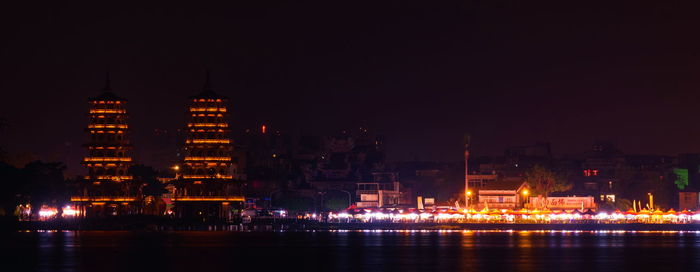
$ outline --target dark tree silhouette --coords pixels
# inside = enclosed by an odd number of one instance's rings
[[[525,181],[529,183],[535,193],[543,195],[545,197],[549,196],[550,193],[557,192],[564,192],[570,190],[573,185],[558,174],[544,167],[539,165],[535,165],[525,173]]]
[[[18,203],[22,192],[23,186],[20,170],[11,165],[4,162],[0,162],[0,182],[2,180],[3,188],[0,192],[0,216],[9,216],[13,215],[14,210]]]
[[[65,166],[61,163],[56,162],[46,163],[40,161],[36,161],[28,164],[20,171],[21,175],[21,180],[24,184],[23,189],[19,192],[26,195],[32,207],[32,215],[36,214],[43,205],[49,205],[61,207],[68,201],[69,195],[63,173]]]
[[[134,179],[135,182],[139,182],[143,187],[142,192],[145,196],[160,196],[167,192],[164,184],[157,179],[159,172],[152,167],[140,164],[131,166],[129,170]]]

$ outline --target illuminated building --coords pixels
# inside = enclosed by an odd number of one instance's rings
[[[88,173],[80,187],[78,194],[71,197],[71,201],[77,203],[85,216],[96,216],[129,214],[138,213],[137,202],[138,185],[131,182],[133,178],[128,172],[133,163],[130,153],[131,147],[128,136],[128,129],[126,105],[127,100],[117,96],[111,90],[108,77],[105,88],[99,96],[90,98],[88,115],[89,121],[86,131],[89,139],[85,145],[87,149],[87,155],[81,163],[88,169]]]
[[[519,179],[513,179],[511,180],[505,180],[497,181],[484,185],[478,192],[478,200],[477,209],[481,209],[485,208],[492,209],[514,209],[521,208],[526,201],[530,191],[531,191],[529,184]]]
[[[366,208],[368,207],[375,208],[394,207],[400,205],[411,205],[410,194],[406,193],[406,189],[398,180],[398,174],[393,172],[377,172],[373,173],[373,182],[357,182],[356,198],[360,200],[355,203],[358,208]]]
[[[179,217],[194,217],[230,219],[236,214],[237,203],[243,201],[239,183],[234,180],[237,170],[232,158],[233,145],[229,135],[229,125],[226,119],[228,113],[227,98],[219,95],[212,90],[208,78],[203,91],[197,95],[190,98],[190,104],[187,112],[186,137],[183,150],[184,154],[182,165],[179,169],[178,178],[174,183],[174,190],[172,199],[175,204],[175,214]]]
[[[88,169],[88,174],[87,178],[94,182],[98,182],[113,181],[118,182],[132,179],[132,176],[128,174],[128,168],[133,164],[129,152],[131,148],[127,135],[128,129],[126,107],[126,100],[115,95],[110,90],[109,85],[107,85],[104,92],[99,96],[89,99],[90,108],[88,113],[90,121],[86,130],[90,138],[86,146],[88,150],[88,156],[84,158],[83,163]]]

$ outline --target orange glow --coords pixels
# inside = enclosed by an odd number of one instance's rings
[[[121,180],[130,180],[134,178],[131,176],[115,176],[103,175],[101,176],[97,176],[94,178],[99,179],[106,179],[118,181]]]
[[[125,110],[111,109],[92,109],[91,108],[90,113],[100,113],[105,114],[103,113],[114,114],[120,114],[125,113]]]
[[[130,162],[132,159],[129,157],[87,157],[83,160],[87,162],[92,161],[98,162],[113,161],[119,161]]]
[[[72,196],[70,200],[70,201],[81,202],[127,202],[136,201],[136,197],[88,197],[76,196]]]
[[[174,198],[173,201],[244,201],[245,199],[244,197],[240,196],[228,196],[210,197],[204,196],[200,197],[196,196],[188,196],[186,197],[178,198]]]
[[[129,127],[127,125],[119,124],[91,124],[87,127],[89,128],[93,128],[97,129],[102,128],[116,128],[125,129]]]
[[[188,127],[228,127],[228,124],[224,123],[188,123]]]
[[[262,125],[261,130],[262,134],[265,134],[266,132],[266,125]]]
[[[183,175],[182,177],[185,179],[204,179],[211,178],[211,176],[201,175]],[[217,178],[226,179],[231,179],[234,178],[230,175],[218,175]]]
[[[222,108],[216,107],[210,107],[206,108],[202,107],[201,108],[197,107],[191,107],[190,110],[192,112],[225,112],[227,111],[226,108],[220,107]]]
[[[185,161],[229,161],[232,159],[229,157],[185,157]]]
[[[205,144],[226,144],[230,143],[230,140],[226,139],[196,139],[194,140],[187,140],[186,143],[193,143],[198,144],[196,143]]]

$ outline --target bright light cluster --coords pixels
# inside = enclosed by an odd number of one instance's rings
[[[594,212],[590,210],[583,212],[577,210],[567,211],[533,210],[483,210],[479,211],[447,209],[430,211],[411,209],[395,209],[391,210],[383,209],[352,209],[338,213],[330,213],[327,219],[331,222],[414,222],[443,222],[466,223],[583,223],[587,222],[604,223],[690,223],[695,222],[700,224],[700,214],[687,211],[677,212],[672,210],[665,212],[643,210],[639,212],[630,211],[624,212],[616,211],[612,213],[604,212]]]
[[[56,218],[58,215],[58,209],[54,207],[50,207],[45,205],[39,210],[38,214],[39,216],[39,220],[48,220]],[[75,209],[70,205],[66,205],[68,206],[63,207],[61,216],[64,218],[72,218],[80,215],[80,211]]]

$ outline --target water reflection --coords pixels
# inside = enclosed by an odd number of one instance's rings
[[[632,271],[665,270],[698,271],[700,267],[700,232],[608,231],[481,231],[459,230],[437,231],[326,231],[292,232],[102,232],[95,231],[77,232],[21,232],[5,234],[2,245],[6,264],[16,268],[7,271],[228,271],[252,270],[361,271],[578,271]]]

